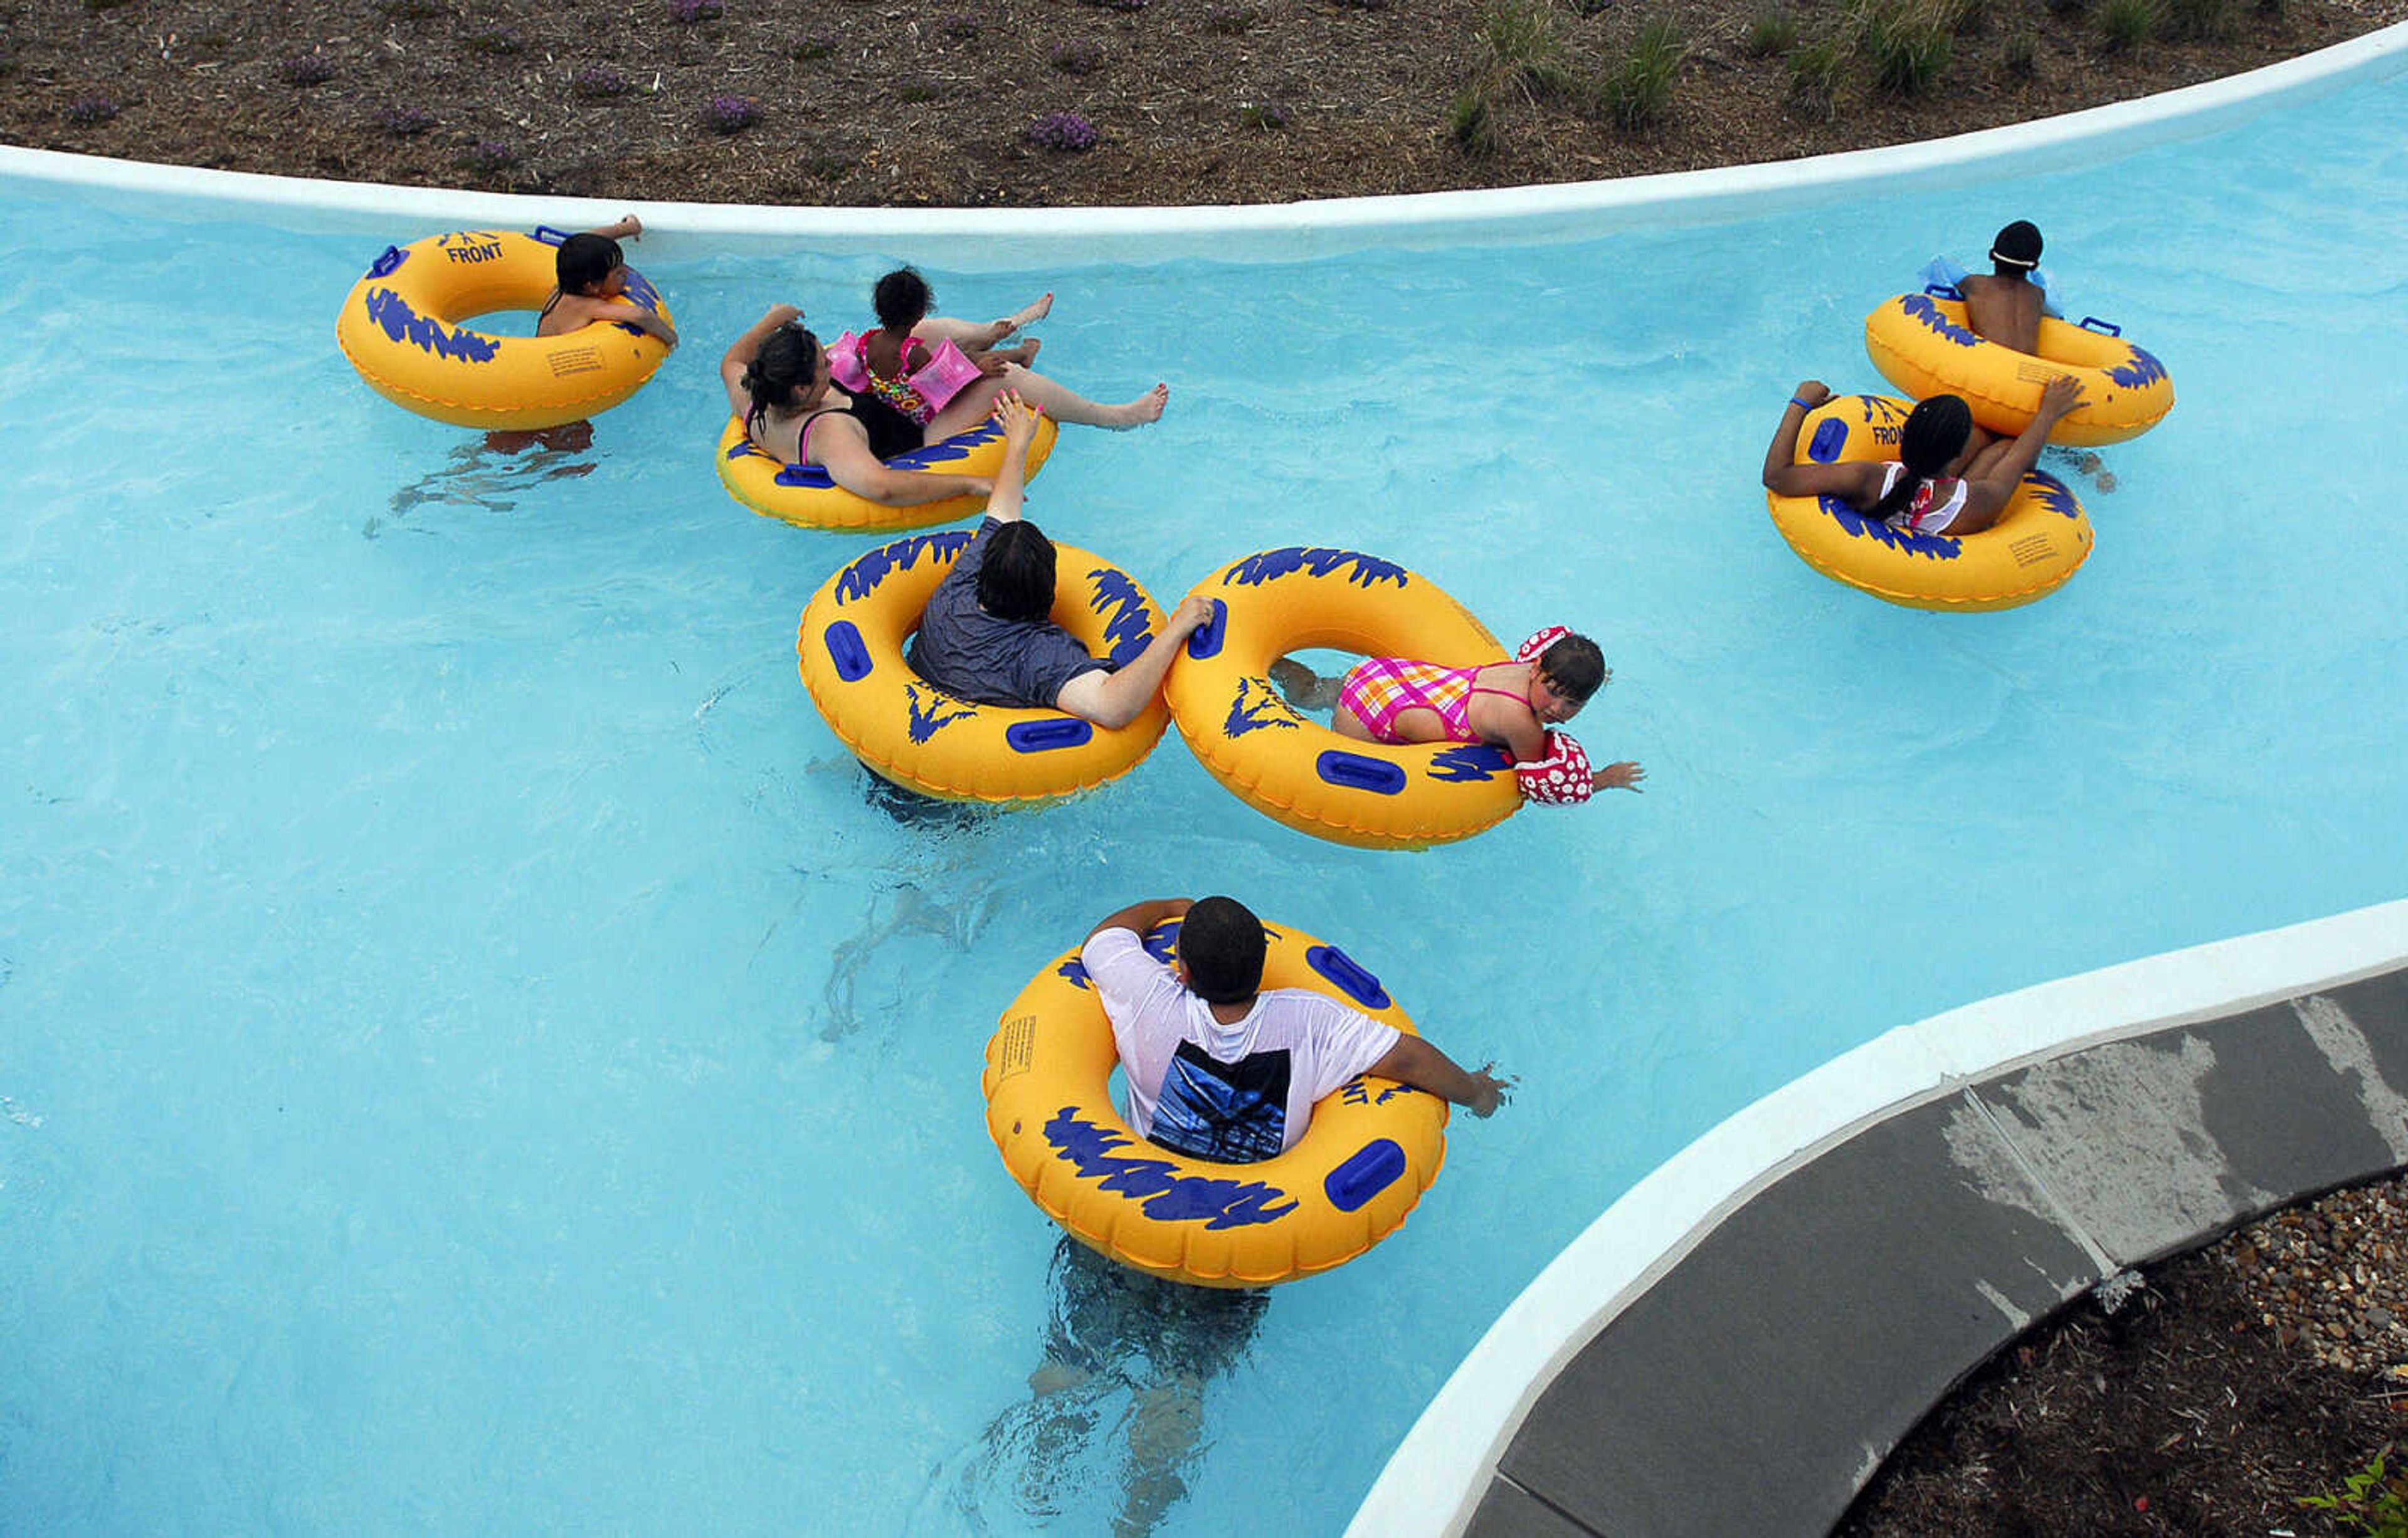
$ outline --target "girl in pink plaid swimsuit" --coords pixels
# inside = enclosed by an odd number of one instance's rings
[[[1512,662],[1460,667],[1406,659],[1372,657],[1356,663],[1339,680],[1320,677],[1292,659],[1279,659],[1270,674],[1292,706],[1304,710],[1334,706],[1330,724],[1340,734],[1359,740],[1385,743],[1489,742],[1503,748],[1517,763],[1534,763],[1550,757],[1549,728],[1571,719],[1611,676],[1595,642],[1556,624],[1526,640]],[[1627,761],[1592,771],[1595,787],[1637,789],[1644,769]]]

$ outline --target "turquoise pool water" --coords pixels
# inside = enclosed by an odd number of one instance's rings
[[[1138,435],[1071,434],[1035,488],[1033,515],[1174,597],[1221,561],[1278,543],[1339,543],[1406,561],[1514,636],[1561,617],[1600,637],[1617,679],[1575,728],[1595,754],[1645,762],[1648,788],[1418,857],[1355,852],[1293,835],[1226,797],[1171,738],[1136,776],[1076,805],[970,827],[903,827],[875,807],[794,675],[795,618],[860,540],[796,533],[736,508],[710,476],[720,348],[773,298],[852,320],[881,262],[733,259],[662,238],[637,251],[692,340],[581,455],[499,458],[372,397],[331,347],[332,314],[375,243],[103,213],[71,193],[11,184],[0,263],[14,515],[0,523],[0,648],[12,677],[0,833],[0,1505],[28,1531],[1099,1531],[1126,1501],[1173,1533],[1335,1531],[1426,1400],[1499,1309],[1598,1210],[1720,1117],[1895,1023],[2064,973],[2401,895],[2402,420],[2408,294],[2388,254],[2408,229],[2408,84],[2387,83],[2211,139],[2080,172],[1578,244],[1244,267],[1203,261],[968,278],[920,249],[947,309],[983,315],[1057,289],[1045,364],[1098,393],[1173,381],[1170,419]],[[979,1053],[996,1014],[1033,969],[1125,901],[1216,889],[1348,946],[1456,1056],[1520,1073],[1520,1099],[1490,1123],[1456,1120],[1448,1170],[1402,1234],[1340,1274],[1278,1291],[1258,1318],[1125,1336],[1047,1368],[1054,1232],[1007,1179],[980,1123]],[[1799,377],[1871,389],[1859,320],[1938,249],[1969,253],[2011,217],[2036,218],[2079,308],[2118,320],[2172,368],[2182,400],[2158,432],[2105,453],[2117,491],[2064,469],[2099,526],[2097,555],[2058,596],[2000,617],[1938,618],[1884,606],[1811,575],[1770,530],[1755,474],[1779,405]]]

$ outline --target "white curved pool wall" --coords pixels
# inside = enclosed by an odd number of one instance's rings
[[[1451,1377],[1396,1452],[1348,1531],[1354,1538],[1462,1532],[1525,1414],[1558,1370],[1740,1204],[1864,1127],[2027,1063],[2319,990],[2408,965],[2408,899],[2263,933],[2166,953],[2004,994],[1891,1031],[1777,1089],[1713,1128],[1617,1200],[1517,1297]]]
[[[1593,182],[1225,207],[994,209],[790,208],[690,203],[621,202],[322,181],[123,162],[0,146],[0,176],[64,181],[89,188],[101,201],[130,197],[153,213],[181,203],[246,205],[252,217],[302,229],[364,232],[396,240],[477,223],[606,223],[632,206],[655,233],[648,249],[678,258],[693,240],[730,251],[808,243],[820,255],[876,254],[924,243],[944,243],[946,265],[965,272],[1202,257],[1219,261],[1295,261],[1363,249],[1584,240],[1630,227],[1727,221],[1865,194],[1961,184],[1989,171],[2025,175],[2095,164],[2161,143],[2214,133],[2263,113],[2408,68],[2408,23],[2398,24],[2301,58],[2185,89],[2043,120],[1935,140],[1789,161]]]

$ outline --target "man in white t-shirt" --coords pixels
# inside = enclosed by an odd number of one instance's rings
[[[1315,1102],[1365,1072],[1419,1088],[1486,1118],[1503,1102],[1508,1083],[1488,1073],[1467,1074],[1439,1048],[1314,991],[1297,989],[1259,990],[1267,943],[1259,919],[1226,896],[1141,902],[1104,919],[1083,944],[1081,960],[1105,1007],[1129,1089],[1129,1121],[1139,1134],[1179,1154],[1221,1162],[1247,1162],[1275,1156],[1302,1137]],[[1174,918],[1181,920],[1176,965],[1165,964],[1144,950],[1141,936]]]

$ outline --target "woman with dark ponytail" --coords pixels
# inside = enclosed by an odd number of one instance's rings
[[[752,444],[786,463],[821,463],[844,490],[885,506],[908,506],[960,496],[986,497],[994,491],[991,477],[893,470],[882,462],[923,446],[921,428],[873,395],[851,396],[832,388],[827,352],[801,323],[798,306],[775,305],[726,351],[721,370],[731,407],[742,420]]]
[[[722,361],[722,373],[731,409],[743,420],[752,445],[786,464],[820,464],[842,489],[884,506],[904,506],[991,491],[989,478],[891,470],[883,461],[957,434],[988,420],[1004,392],[1010,391],[1059,422],[1126,429],[1158,420],[1167,404],[1168,388],[1161,384],[1130,402],[1101,406],[1014,362],[963,387],[923,423],[873,388],[850,392],[834,382],[831,354],[801,322],[799,306],[775,305],[730,347]]]
[[[1788,404],[1763,462],[1763,485],[1778,496],[1838,496],[1870,519],[1902,533],[1967,536],[1991,528],[2035,463],[2053,426],[2084,401],[2078,381],[2060,376],[2044,388],[2039,411],[2017,438],[1995,439],[1974,426],[1968,403],[1954,394],[1934,395],[1914,406],[1901,428],[1898,461],[1796,463],[1798,436],[1809,413],[1831,398],[1831,392],[1817,379],[1800,382]]]

